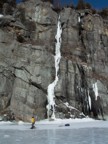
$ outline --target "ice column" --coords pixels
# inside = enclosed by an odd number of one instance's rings
[[[54,90],[56,85],[58,81],[58,77],[59,65],[61,57],[61,51],[60,53],[61,43],[61,38],[62,30],[61,25],[60,18],[59,16],[57,27],[57,33],[55,37],[56,41],[55,50],[55,57],[54,55],[55,61],[55,72],[56,70],[55,76],[55,80],[50,84],[49,84],[47,92],[48,93],[47,96],[48,103],[47,108],[47,113],[49,119],[49,113],[51,109],[52,113],[51,118],[54,119],[55,119],[55,97]]]
[[[97,101],[98,92],[97,81],[94,85],[93,83],[93,90],[95,94],[95,98]]]

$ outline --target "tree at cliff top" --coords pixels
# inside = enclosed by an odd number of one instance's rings
[[[77,9],[91,9],[93,7],[89,4],[91,3],[87,3],[83,1],[85,0],[79,0],[77,5],[76,8]]]
[[[0,8],[2,8],[4,3],[7,3],[11,5],[11,6],[15,6],[16,4],[16,0],[0,0]]]
[[[76,8],[77,9],[84,9],[85,7],[85,2],[83,0],[79,0],[77,5]]]
[[[44,2],[48,2],[53,3],[54,0],[40,0]],[[22,0],[22,2],[28,1],[30,0]]]
[[[2,9],[3,5],[6,1],[7,0],[0,0],[0,13],[2,13]]]
[[[47,2],[53,3],[54,0],[42,0],[40,1]]]
[[[15,7],[16,5],[16,0],[0,0],[0,13],[2,13],[3,9],[3,7],[4,3],[8,3],[11,7]]]
[[[108,20],[108,8],[103,8],[105,9],[102,9],[99,13],[102,17],[106,19],[107,18]]]

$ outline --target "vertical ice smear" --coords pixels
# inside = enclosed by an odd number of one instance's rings
[[[78,22],[80,23],[81,22],[80,15],[78,18]]]
[[[91,111],[91,98],[89,94],[89,89],[88,91],[88,97],[89,107]]]
[[[94,85],[93,83],[93,90],[95,94],[95,98],[97,101],[98,92],[97,81]]]
[[[49,111],[52,110],[52,113],[51,118],[54,119],[55,119],[55,97],[54,90],[56,85],[58,81],[58,75],[59,65],[61,57],[60,49],[61,47],[61,38],[62,30],[61,25],[60,18],[59,16],[57,27],[57,31],[56,38],[55,36],[57,43],[56,41],[55,52],[55,71],[56,71],[55,75],[55,79],[48,87],[47,93],[48,92],[47,98],[48,102],[47,109],[48,119],[49,117]]]
[[[0,18],[4,17],[2,16],[4,15],[0,14]]]

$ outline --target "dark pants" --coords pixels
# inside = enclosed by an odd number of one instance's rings
[[[32,123],[31,128],[31,129],[35,128],[34,124],[36,123]]]

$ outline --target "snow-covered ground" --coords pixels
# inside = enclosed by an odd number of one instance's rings
[[[0,144],[108,144],[108,121],[102,121],[94,120],[89,118],[84,118],[86,119],[77,119],[71,120],[73,119],[67,120],[60,120],[50,121],[46,120],[40,121],[35,123],[36,128],[34,129],[30,129],[31,125],[30,123],[26,123],[20,122],[16,123],[8,122],[0,122]],[[65,124],[69,124],[69,126],[65,126]]]

